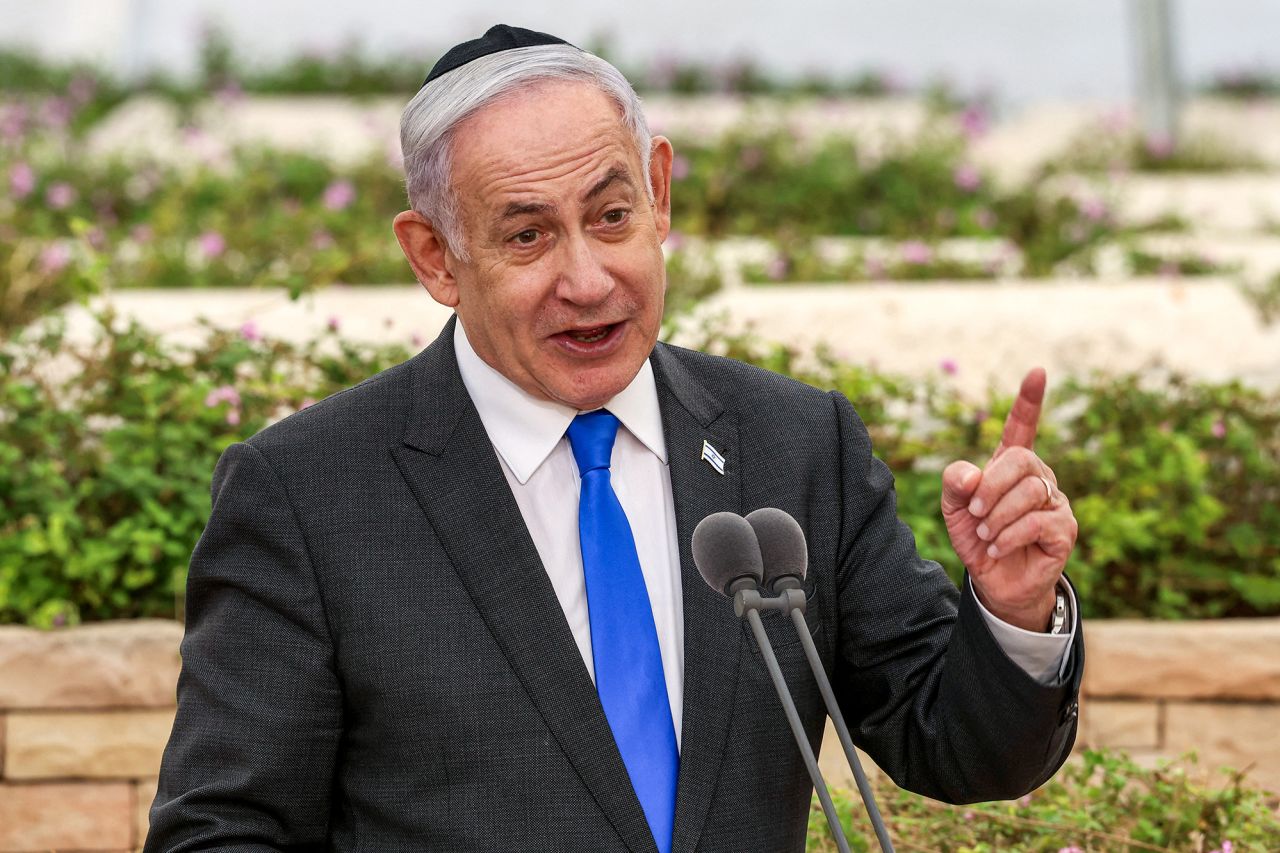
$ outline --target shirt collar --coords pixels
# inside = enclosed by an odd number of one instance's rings
[[[535,398],[480,358],[471,346],[460,321],[456,324],[453,343],[463,384],[475,405],[483,425],[495,449],[521,484],[525,484],[556,446],[579,411],[563,404]],[[655,380],[650,361],[646,359],[632,382],[604,406],[665,465],[667,458]]]

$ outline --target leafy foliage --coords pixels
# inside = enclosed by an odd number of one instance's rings
[[[1081,526],[1078,543],[1066,570],[1081,591],[1084,616],[1095,617],[1197,618],[1280,614],[1280,395],[1268,395],[1237,382],[1218,384],[1191,381],[1179,376],[1128,375],[1071,380],[1051,390],[1035,449],[1053,468]],[[820,387],[839,389],[853,402],[872,435],[877,454],[895,473],[900,514],[914,530],[921,553],[939,561],[957,581],[964,570],[952,551],[939,512],[941,468],[956,458],[983,464],[998,441],[1013,397],[992,391],[981,405],[968,404],[943,380],[914,382],[885,375],[823,355],[801,362],[798,351],[782,345],[763,345],[749,335],[726,335],[712,323],[693,344],[698,348],[749,361]]]
[[[208,483],[217,456],[229,444],[307,404],[408,357],[401,345],[359,346],[330,333],[303,346],[260,339],[255,330],[207,331],[200,346],[168,345],[141,328],[105,317],[91,342],[75,342],[53,321],[7,345],[0,358],[0,621],[47,624],[171,613],[184,584],[186,562],[209,512]],[[1280,614],[1280,400],[1234,384],[1191,383],[1173,376],[1159,384],[1125,377],[1065,384],[1052,396],[1038,449],[1052,463],[1081,523],[1081,536],[1068,570],[1081,591],[1085,615],[1175,618]],[[900,513],[916,534],[920,550],[961,576],[938,512],[941,466],[955,457],[981,462],[996,443],[1011,399],[993,393],[981,409],[963,402],[944,381],[913,382],[819,355],[816,364],[802,364],[796,351],[708,329],[702,346],[847,394],[870,429],[879,455],[896,474]]]
[[[1233,772],[1221,787],[1200,781],[1193,755],[1147,770],[1122,753],[1086,750],[1078,760],[1069,761],[1047,785],[1016,802],[949,806],[900,790],[882,777],[874,784],[877,801],[897,850],[950,850],[973,853],[1015,850],[1030,853],[1136,853],[1140,851],[1236,853],[1273,851],[1280,836],[1280,813],[1268,795],[1243,783],[1241,775]],[[832,792],[852,851],[878,850],[872,828],[856,791]],[[816,798],[811,807],[807,851],[825,853],[836,850]]]

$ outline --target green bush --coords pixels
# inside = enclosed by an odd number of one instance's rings
[[[1274,851],[1280,835],[1280,817],[1273,797],[1243,783],[1240,774],[1232,773],[1221,788],[1198,781],[1194,756],[1146,770],[1121,753],[1089,750],[1066,764],[1047,785],[1018,801],[954,807],[908,793],[881,778],[874,785],[880,810],[897,850],[972,852],[1023,851],[1027,853],[1135,853],[1139,851],[1184,851],[1188,853],[1237,853]],[[832,792],[853,851],[879,850],[857,790]],[[824,816],[815,798],[810,815],[807,851],[817,853],[835,851]]]
[[[331,333],[302,347],[262,339],[251,325],[238,332],[210,332],[198,347],[166,346],[150,332],[106,318],[92,343],[70,344],[56,322],[10,343],[0,358],[0,622],[54,623],[173,614],[191,551],[208,515],[208,483],[218,455],[228,444],[303,406],[407,357],[403,345],[357,346]],[[1080,589],[1085,616],[1188,617],[1280,615],[1280,399],[1234,384],[1213,385],[1172,378],[1155,386],[1132,376],[1062,384],[1051,395],[1038,449],[1055,469],[1081,523],[1080,541],[1067,569]],[[941,561],[955,579],[962,574],[939,516],[939,471],[952,458],[983,462],[997,443],[1010,398],[992,393],[982,408],[965,403],[943,379],[916,383],[819,355],[815,364],[802,364],[795,351],[708,329],[700,346],[846,393],[872,432],[878,454],[896,473],[901,515],[914,530],[922,553]]]
[[[263,428],[267,423],[401,360],[409,354],[404,346],[361,347],[330,336],[303,347],[259,340],[251,325],[239,333],[211,332],[206,345],[192,349],[170,348],[136,325],[119,324],[107,316],[91,345],[69,345],[57,322],[8,346],[0,361],[0,621],[46,626],[101,619],[175,615],[175,600],[184,590],[187,562],[210,511],[209,486],[213,463],[226,446]]]
[[[1080,523],[1080,536],[1066,571],[1081,590],[1084,615],[1091,617],[1205,618],[1227,616],[1280,615],[1280,395],[1268,395],[1237,382],[1215,384],[1174,377],[1126,376],[1068,380],[1050,388],[1036,450],[1054,469]],[[943,377],[918,383],[887,376],[824,354],[801,362],[798,351],[781,345],[764,346],[749,335],[724,335],[713,322],[694,346],[735,357],[847,394],[867,424],[878,455],[896,474],[900,513],[914,531],[922,553],[941,562],[956,581],[964,570],[952,551],[939,514],[940,472],[948,461],[964,458],[982,466],[996,446],[1013,397],[993,390],[982,405],[967,404]],[[947,362],[942,371],[959,369]]]

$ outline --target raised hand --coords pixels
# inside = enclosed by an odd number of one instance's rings
[[[1046,371],[1037,367],[1027,374],[1004,428],[1002,440],[984,469],[965,461],[952,462],[943,472],[942,512],[953,547],[969,572],[976,594],[990,612],[1006,622],[1033,631],[1046,630],[1054,604],[1054,589],[1077,539],[1078,527],[1066,496],[1057,488],[1056,475],[1033,451],[1046,385]]]

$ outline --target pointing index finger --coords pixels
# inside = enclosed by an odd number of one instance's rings
[[[1043,368],[1037,367],[1029,371],[1021,385],[1019,394],[1006,420],[1000,444],[993,457],[998,456],[1007,447],[1018,446],[1033,450],[1047,382],[1047,374]]]

